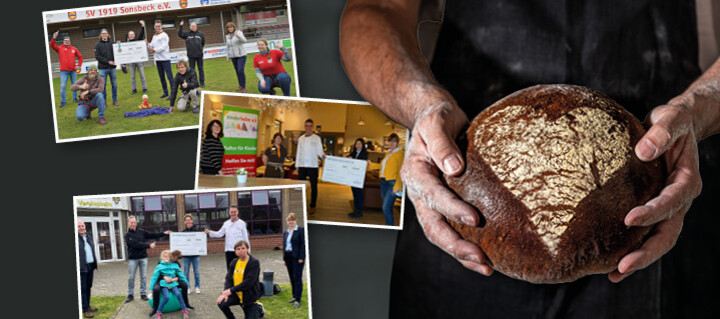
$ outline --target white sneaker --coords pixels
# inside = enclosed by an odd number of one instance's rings
[[[199,287],[196,287],[195,292],[196,294],[200,294],[200,290]]]

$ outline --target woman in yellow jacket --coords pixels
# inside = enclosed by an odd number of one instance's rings
[[[388,136],[388,152],[382,161],[380,189],[383,202],[382,207],[386,223],[386,225],[394,225],[393,207],[397,197],[401,194],[402,188],[402,183],[400,175],[401,168],[404,157],[404,152],[399,146],[399,138],[397,134],[393,133]]]

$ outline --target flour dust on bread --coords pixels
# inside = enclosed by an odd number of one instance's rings
[[[643,204],[659,192],[664,180],[664,172],[660,162],[642,163],[634,154],[634,146],[645,131],[639,121],[610,98],[588,88],[568,85],[544,85],[527,88],[509,95],[485,110],[474,119],[467,132],[466,171],[459,177],[446,177],[447,184],[462,198],[476,207],[486,220],[480,228],[450,222],[465,239],[478,245],[486,252],[493,268],[511,277],[538,283],[552,283],[572,281],[588,274],[607,273],[615,269],[621,257],[640,246],[644,237],[650,229],[646,227],[626,228],[623,217],[634,207]]]

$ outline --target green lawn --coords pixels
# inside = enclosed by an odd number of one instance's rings
[[[303,289],[301,307],[293,309],[292,304],[288,303],[288,300],[292,299],[291,284],[280,284],[281,289],[282,291],[276,295],[272,296],[262,296],[259,301],[263,304],[266,312],[266,318],[272,319],[275,318],[309,318],[307,287],[307,283],[303,283]]]
[[[122,304],[127,296],[100,297],[91,296],[90,304],[94,307],[100,309],[94,313],[94,318],[102,319],[105,318],[110,318],[115,312]]]
[[[291,288],[291,284],[281,284],[280,286],[282,291],[276,295],[272,296],[262,296],[259,301],[263,304],[266,312],[265,318],[271,319],[278,318],[309,318],[307,287],[307,283],[304,283],[301,307],[295,308],[288,302],[292,297]],[[94,313],[96,318],[102,319],[111,317],[124,301],[127,296],[101,297],[96,297],[92,296],[90,304],[94,307],[100,310]]]
[[[107,83],[108,107],[105,111],[105,117],[107,124],[102,126],[98,124],[98,111],[93,111],[91,121],[77,121],[75,114],[78,105],[72,102],[72,94],[68,84],[67,95],[68,104],[60,109],[60,77],[53,78],[56,118],[57,116],[58,139],[64,139],[142,131],[196,125],[199,121],[199,114],[193,114],[190,110],[166,115],[155,115],[142,118],[124,118],[124,113],[138,110],[137,106],[141,104],[142,91],[139,76],[135,76],[139,93],[131,96],[130,75],[118,70],[117,74],[118,96],[119,106],[113,106],[111,85]],[[237,79],[233,66],[223,58],[204,60],[205,76],[205,91],[214,91],[236,92],[238,86]],[[149,101],[155,106],[169,106],[169,101],[158,98],[163,94],[156,67],[147,66],[144,70],[149,93]],[[258,81],[254,71],[252,61],[255,54],[248,54],[245,69],[247,92],[259,94],[257,87]],[[293,62],[287,62],[283,64],[287,72],[292,77],[291,90],[291,96],[296,96]],[[277,88],[277,95],[282,95],[281,89]],[[177,73],[175,66],[173,66],[173,74]]]

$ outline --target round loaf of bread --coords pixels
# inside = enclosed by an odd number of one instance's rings
[[[633,207],[644,204],[661,190],[665,177],[662,161],[642,162],[634,154],[634,146],[646,131],[641,123],[613,100],[594,90],[573,85],[540,85],[518,91],[500,100],[479,114],[472,122],[460,146],[466,148],[466,170],[458,177],[445,177],[447,183],[462,199],[476,207],[484,219],[477,228],[449,221],[463,238],[478,245],[487,255],[491,267],[507,276],[535,283],[555,283],[573,281],[588,274],[607,273],[615,270],[621,257],[640,246],[651,227],[626,227],[624,217]]]

